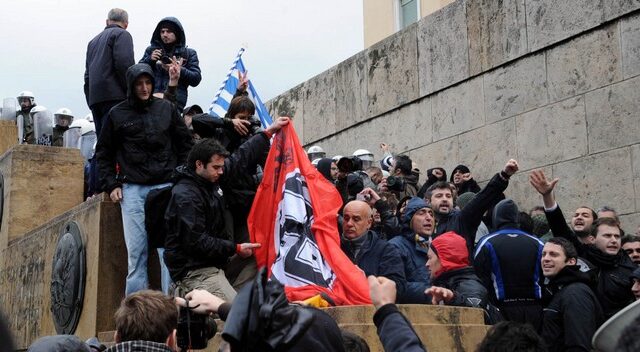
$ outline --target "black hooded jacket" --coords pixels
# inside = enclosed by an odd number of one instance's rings
[[[179,178],[172,190],[171,197],[165,215],[167,230],[165,245],[164,259],[173,280],[177,281],[183,278],[188,271],[204,267],[214,267],[223,268],[235,251],[235,245],[230,235],[229,226],[225,221],[224,214],[225,204],[223,196],[218,184],[237,177],[256,164],[269,148],[269,140],[265,133],[259,133],[246,142],[233,154],[225,159],[223,175],[217,183],[212,183],[199,176],[191,169],[184,167],[176,169]]]
[[[545,305],[541,336],[547,345],[548,351],[591,351],[591,340],[598,327],[604,320],[602,309],[593,291],[589,286],[590,279],[588,274],[580,271],[579,267],[575,265],[567,265],[558,274],[547,282],[545,288],[551,296],[550,302]]]
[[[136,96],[134,85],[137,78],[143,75],[154,76],[151,68],[145,64],[136,64],[127,69],[128,98],[112,108],[105,121],[96,148],[96,157],[98,162],[100,179],[104,191],[109,192],[125,183],[131,183],[151,185],[169,182],[174,168],[185,162],[192,145],[191,135],[172,102],[151,96],[148,100],[142,101]],[[119,164],[119,173],[115,168]]]
[[[461,194],[469,192],[478,193],[481,189],[475,180],[472,177],[470,180],[464,181],[459,184],[456,184],[456,188],[458,189],[458,194]],[[470,173],[470,169],[467,166],[460,164],[453,169],[450,176],[450,182],[454,183],[453,182],[454,176],[457,170],[464,174],[466,173]]]
[[[159,22],[154,31],[149,45],[146,49],[143,57],[139,62],[150,65],[155,76],[156,84],[154,88],[154,93],[161,93],[165,91],[169,81],[169,76],[168,71],[163,68],[161,60],[153,61],[151,57],[154,50],[158,49],[162,49],[164,54],[170,57],[176,56],[179,59],[184,59],[181,70],[177,94],[177,104],[180,112],[186,104],[188,96],[187,90],[188,86],[197,87],[202,78],[197,54],[194,49],[187,47],[186,42],[186,38],[183,27],[178,19],[174,17],[165,17]],[[174,45],[170,46],[164,44],[161,39],[160,34],[161,29],[168,24],[175,29],[176,41]]]

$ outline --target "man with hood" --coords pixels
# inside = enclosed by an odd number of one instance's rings
[[[411,197],[407,203],[404,213],[401,218],[403,227],[402,234],[391,239],[389,243],[396,247],[400,253],[404,268],[404,273],[407,283],[403,294],[398,297],[399,303],[410,304],[427,304],[430,302],[429,297],[425,295],[425,291],[430,285],[430,275],[426,265],[427,254],[429,246],[435,227],[435,221],[434,212],[423,199],[416,197]]]
[[[181,112],[186,104],[188,96],[187,90],[188,86],[196,87],[200,82],[202,77],[197,54],[195,50],[186,46],[186,38],[183,27],[178,19],[174,17],[165,17],[159,22],[154,31],[149,45],[146,49],[143,57],[139,63],[146,63],[152,68],[156,84],[154,88],[154,94],[163,93],[168,85],[169,79],[169,63],[174,56],[181,64],[181,69],[176,102],[179,112]]]
[[[107,115],[96,148],[96,156],[99,167],[100,180],[104,191],[109,195],[112,201],[121,203],[124,236],[128,254],[128,273],[126,281],[126,295],[148,288],[147,262],[148,256],[148,241],[145,226],[144,203],[149,190],[170,186],[171,176],[175,167],[185,162],[192,145],[191,136],[174,104],[166,100],[153,97],[154,78],[152,69],[146,64],[136,64],[127,69],[127,99],[113,107]],[[168,272],[161,259],[163,290],[167,293],[170,281]],[[171,68],[174,82],[178,67],[174,64]],[[162,250],[158,250],[161,258]]]
[[[621,231],[619,222],[612,218],[598,218],[591,224],[588,234],[583,238],[590,238],[589,243],[583,242],[575,232],[570,230],[566,225],[559,226],[558,218],[564,219],[555,199],[553,189],[560,179],[548,180],[540,169],[530,174],[530,182],[543,197],[545,212],[549,221],[554,236],[564,238],[571,242],[576,249],[579,256],[587,261],[590,266],[589,274],[596,280],[596,294],[600,302],[606,318],[609,318],[634,300],[631,291],[631,274],[637,267],[621,247]]]
[[[455,185],[458,191],[458,194],[462,194],[468,192],[478,193],[481,189],[477,183],[473,178],[470,170],[466,165],[460,164],[454,168],[452,172],[450,177],[450,181]]]
[[[542,275],[540,259],[540,254],[544,245],[539,239],[521,230],[518,223],[518,209],[515,203],[510,199],[506,199],[499,202],[494,208],[492,216],[495,232],[481,238],[474,252],[474,265],[477,275],[488,290],[492,303],[500,309],[505,319],[525,323],[529,323],[538,331],[542,320]]]
[[[422,186],[418,192],[416,196],[423,199],[426,192],[430,186],[439,181],[447,181],[447,177],[446,170],[441,167],[434,167],[436,168],[431,168],[427,170],[427,180]],[[461,194],[463,193],[458,193]]]
[[[588,351],[592,349],[591,340],[596,330],[604,320],[602,309],[593,291],[589,286],[590,279],[587,273],[581,271],[577,264],[578,254],[574,246],[567,239],[555,237],[550,239],[544,246],[541,258],[541,264],[545,282],[546,297],[551,297],[544,310],[541,336],[546,343],[549,351]]]

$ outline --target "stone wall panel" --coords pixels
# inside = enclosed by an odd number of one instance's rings
[[[362,121],[368,117],[367,90],[367,74],[366,70],[367,58],[366,52],[363,51],[336,66],[336,99],[337,103],[336,118],[336,129],[342,130],[352,125]]]
[[[527,53],[527,44],[525,10],[525,0],[506,0],[502,1],[488,0],[468,0],[466,4],[466,9],[469,45],[470,74],[473,75],[490,69],[503,63],[521,56]]]
[[[640,193],[640,143],[631,147],[632,162],[631,162],[633,170],[633,178],[635,193],[636,196],[634,197],[635,201],[635,210],[640,212],[640,200],[638,196]],[[637,225],[640,225],[640,218],[637,218]]]
[[[622,77],[620,54],[619,32],[617,23],[615,23],[588,33],[562,45],[550,49],[547,53],[547,72],[550,102],[556,101],[592,90],[619,81]]]
[[[506,197],[515,200],[520,210],[528,213],[530,209],[534,207],[534,206],[543,205],[542,196],[529,184],[529,174],[534,169],[526,169],[528,170],[521,169],[510,178],[508,187],[505,193]],[[540,168],[548,178],[552,178],[552,167],[546,167]],[[524,164],[518,161],[521,168],[528,168],[529,165]]]
[[[495,173],[500,171],[509,159],[516,158],[516,151],[515,124],[514,119],[508,119],[459,135],[459,149],[458,164],[463,164],[469,166],[476,180],[486,180],[491,178]]]
[[[537,167],[583,156],[587,154],[587,126],[585,114],[584,98],[580,96],[575,98],[571,98],[561,102],[544,107],[516,117],[517,141],[518,159],[523,166],[527,168]]]
[[[508,117],[513,116],[540,106],[546,105],[548,100],[547,91],[545,57],[544,53],[523,58],[513,63],[484,74],[484,89],[486,116],[487,124]]]
[[[425,171],[430,168],[437,167],[443,167],[448,173],[458,164],[459,156],[458,136],[457,136],[442,140],[417,149],[411,150],[408,154],[410,158],[414,161],[421,170]],[[420,178],[423,183],[425,179],[424,173]]]
[[[410,105],[405,106],[400,109],[395,111],[395,114],[390,121],[385,122],[385,127],[391,129],[393,133],[390,137],[394,144],[394,150],[400,153],[412,149],[429,144],[433,139],[432,129],[433,125],[431,110],[431,98],[424,98],[419,101]]]
[[[418,59],[420,82],[420,96],[424,96],[463,80],[469,77],[469,62],[465,1],[457,1],[433,13],[418,23]]]
[[[314,141],[336,132],[336,100],[335,67],[325,72],[308,80],[304,85],[303,125],[305,141],[308,142]]]
[[[481,126],[485,123],[484,111],[483,106],[484,102],[482,77],[478,77],[455,86],[434,95],[432,103],[434,141],[449,137]]]
[[[367,50],[367,100],[369,117],[376,116],[418,98],[418,91],[417,40],[417,25],[414,24],[374,45]]]
[[[617,18],[632,11],[640,9],[640,0],[603,0],[605,20],[609,20]]]
[[[589,145],[589,152],[593,153],[640,142],[640,76],[632,79],[590,92],[585,95],[588,127]]]
[[[564,162],[553,165],[553,176],[561,179],[556,188],[556,195],[558,202],[565,212],[572,211],[582,204],[596,208],[604,204],[608,204],[614,207],[621,213],[629,213],[635,211],[634,191],[630,152],[628,148],[623,148]]]
[[[621,20],[620,23],[621,28],[622,60],[622,69],[624,78],[628,78],[640,74],[640,14],[637,14]]]
[[[292,117],[295,130],[302,144],[304,144],[304,117],[303,113],[304,93],[304,85],[300,84],[284,93],[267,102],[266,104],[269,111],[273,118],[280,116],[287,116]]]
[[[628,234],[633,234],[637,233],[638,229],[640,229],[640,211],[635,213],[627,214],[623,215],[619,215],[619,217],[622,229]]]
[[[530,51],[535,51],[557,42],[595,27],[604,21],[604,10],[603,3],[610,0],[526,0],[525,4],[526,8],[528,46]]]

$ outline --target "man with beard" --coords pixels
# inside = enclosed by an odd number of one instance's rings
[[[437,222],[437,226],[435,230],[435,236],[450,231],[454,231],[466,240],[469,253],[472,253],[475,240],[475,235],[484,213],[504,197],[502,192],[507,188],[509,179],[518,169],[518,164],[516,160],[510,159],[507,163],[502,171],[494,175],[487,185],[461,210],[454,209],[456,193],[456,189],[455,185],[445,182],[437,182],[430,187],[425,194],[425,198],[430,204],[434,212]]]
[[[545,290],[551,295],[550,302],[545,305],[541,336],[546,343],[549,351],[591,351],[591,339],[599,325],[604,321],[602,310],[594,293],[588,285],[590,281],[588,274],[581,271],[577,263],[578,254],[575,248],[568,240],[556,237],[549,240],[543,248],[541,260],[542,271],[545,278]]]
[[[30,112],[36,105],[33,93],[29,91],[21,91],[17,97],[18,102],[20,106],[20,110],[17,112],[16,117],[21,116],[23,117],[23,134],[21,143],[31,144],[35,144],[35,138],[33,132],[33,121]]]
[[[566,230],[569,228],[559,226],[560,221],[565,222],[562,214],[555,200],[553,189],[560,179],[548,180],[540,169],[530,173],[530,181],[533,186],[543,197],[545,212],[554,236],[567,239],[574,245],[580,257],[585,259],[592,265],[589,271],[590,275],[595,279],[597,284],[596,293],[604,311],[605,317],[609,318],[634,300],[631,291],[631,275],[636,266],[622,249],[620,241],[621,235],[621,230],[617,221],[612,218],[602,218],[595,220],[591,226],[589,234],[582,237],[591,238],[590,243],[584,243],[575,232]],[[581,230],[584,222],[579,220],[589,212],[581,211],[576,217],[575,226],[576,230]]]

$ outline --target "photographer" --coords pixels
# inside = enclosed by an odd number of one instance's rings
[[[357,194],[361,192],[364,188],[376,189],[375,185],[371,180],[366,172],[362,171],[362,161],[356,156],[351,156],[349,157],[342,157],[337,161],[338,173],[336,183],[336,187],[341,196],[343,201],[343,205],[350,201],[355,200]]]
[[[391,176],[382,179],[382,180],[378,186],[379,190],[384,192],[387,191],[394,193],[398,199],[401,199],[408,196],[415,196],[417,193],[419,188],[417,184],[418,180],[416,176],[412,174],[412,161],[407,155],[396,155],[393,160],[392,166],[390,169]]]
[[[169,79],[169,67],[171,63],[171,58],[176,57],[182,63],[178,88],[176,104],[180,113],[181,113],[187,101],[188,94],[187,91],[188,86],[196,87],[201,81],[201,74],[198,57],[195,50],[186,46],[186,39],[183,27],[177,18],[173,17],[166,17],[159,22],[153,33],[151,40],[151,45],[146,48],[144,55],[140,62],[150,65],[154,73],[155,84],[154,93],[162,95],[168,85]]]

